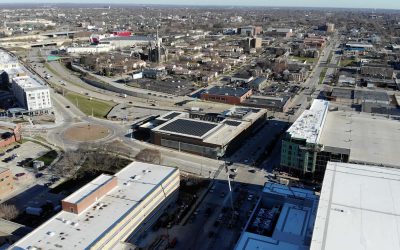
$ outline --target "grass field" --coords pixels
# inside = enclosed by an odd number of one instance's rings
[[[319,79],[319,84],[322,84],[325,78],[325,76],[327,72],[327,68],[323,68],[320,74]]]
[[[313,63],[317,61],[319,59],[317,58],[313,58],[303,57],[295,56],[291,56],[290,59],[292,59],[302,61],[306,61],[308,63]]]
[[[344,67],[354,65],[352,64],[356,62],[352,59],[343,59],[345,60],[341,60],[339,64],[340,67]]]
[[[57,157],[58,154],[57,153],[55,150],[52,150],[48,152],[42,156],[36,159],[36,160],[43,161],[45,166],[49,166]]]
[[[327,61],[327,63],[330,63],[332,59],[333,55],[333,51],[330,51]]]
[[[94,117],[102,118],[106,117],[106,116],[109,112],[116,104],[116,103],[110,101],[106,101],[93,98],[73,92],[69,92],[65,94],[65,97],[74,104],[78,108],[87,115],[92,115],[92,111]]]

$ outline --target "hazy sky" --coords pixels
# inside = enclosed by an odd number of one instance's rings
[[[41,2],[50,3],[102,3],[106,4],[113,3],[125,3],[148,4],[175,4],[198,5],[231,5],[264,6],[279,6],[320,7],[339,7],[362,8],[377,8],[396,9],[400,9],[400,0],[278,0],[280,1],[274,0],[0,0],[0,3],[22,3],[20,2],[39,3]]]

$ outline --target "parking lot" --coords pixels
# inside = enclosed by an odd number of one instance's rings
[[[262,188],[260,185],[253,185],[236,182],[232,182],[232,198],[230,195],[228,181],[216,180],[209,185],[204,197],[200,197],[201,201],[198,205],[192,209],[190,214],[187,215],[187,220],[183,220],[177,225],[172,225],[149,232],[147,237],[142,242],[142,247],[163,238],[166,242],[174,242],[174,249],[184,250],[211,249],[232,249],[240,235],[242,228],[248,220],[251,211],[257,202],[258,196]]]
[[[40,185],[45,186],[45,184],[50,182],[53,177],[44,171],[39,172],[31,167],[25,167],[21,166],[21,162],[25,161],[26,162],[31,161],[49,152],[48,148],[42,145],[29,141],[21,144],[14,144],[6,148],[1,150],[0,152],[5,154],[0,158],[0,167],[9,168],[14,176],[14,191],[10,193],[4,197],[0,197],[0,200],[3,201],[7,200],[15,196],[17,196],[36,185]],[[5,162],[6,159],[11,157],[11,160]],[[28,196],[32,199],[32,193]],[[25,203],[22,198],[21,204]]]

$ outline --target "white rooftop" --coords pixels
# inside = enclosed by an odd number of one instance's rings
[[[308,249],[307,247],[303,247],[293,244],[282,241],[276,240],[272,238],[252,233],[248,232],[244,232],[241,237],[240,240],[236,246],[235,250],[262,250],[266,249],[271,250],[304,250]]]
[[[351,47],[360,47],[369,48],[373,48],[373,45],[372,44],[356,43],[347,43],[346,46]]]
[[[313,191],[301,188],[291,187],[284,185],[271,182],[267,182],[263,188],[263,192],[266,193],[278,194],[285,197],[292,196],[303,199],[309,199],[313,200],[317,199],[317,197],[314,193]]]
[[[318,250],[322,249],[327,250],[347,249],[356,250],[374,250],[378,249],[391,250],[395,250],[400,249],[400,233],[399,229],[400,221],[400,170],[398,169],[379,167],[368,165],[360,165],[344,163],[337,163],[329,162],[325,174],[311,245],[311,250]]]
[[[308,239],[310,238],[314,223],[316,214],[316,210],[318,202],[318,198],[313,191],[299,188],[291,187],[277,183],[267,182],[264,187],[262,197],[255,209],[255,213],[250,219],[234,250],[252,250],[261,249],[284,250],[302,250],[309,249]],[[279,216],[277,220],[271,236],[254,233],[254,229],[249,229],[252,221],[256,220],[256,215],[260,208],[266,209],[269,206],[281,206]]]
[[[4,51],[0,51],[0,64],[10,63],[14,63],[18,62],[17,58],[11,56],[11,55]]]
[[[169,176],[178,169],[139,162],[133,162],[116,174],[118,182],[118,186],[113,189],[85,211],[78,214],[62,211],[46,222],[15,244],[12,249],[28,249],[33,246],[39,249],[84,249],[89,248],[91,244],[95,243],[104,233],[112,229],[114,224],[123,219],[126,213],[130,211],[150,194],[154,188],[158,186]],[[107,177],[104,176],[94,181],[101,182]],[[72,196],[71,199],[79,197]]]
[[[399,121],[377,116],[373,116],[368,113],[361,113],[350,111],[332,111],[328,113],[322,133],[321,132],[320,144],[327,146],[346,149],[350,149],[350,157],[349,161],[355,163],[363,163],[375,165],[382,165],[394,167],[400,167],[400,156],[399,152],[400,138],[400,125]]]
[[[46,88],[47,90],[47,86],[46,86],[39,81],[37,79],[30,76],[19,76],[21,77],[17,77],[13,78],[13,80],[17,85],[26,90],[31,89],[37,89]]]
[[[315,99],[312,104],[309,110],[305,110],[287,131],[290,134],[292,138],[301,139],[305,139],[309,143],[318,143],[322,128],[323,128],[326,117],[328,110],[329,102],[324,100]]]

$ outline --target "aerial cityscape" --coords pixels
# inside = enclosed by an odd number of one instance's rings
[[[276,2],[253,0],[247,1],[137,1],[17,1],[0,1],[0,250],[142,249],[147,250],[339,250],[400,250],[400,3],[393,1],[289,1]]]

